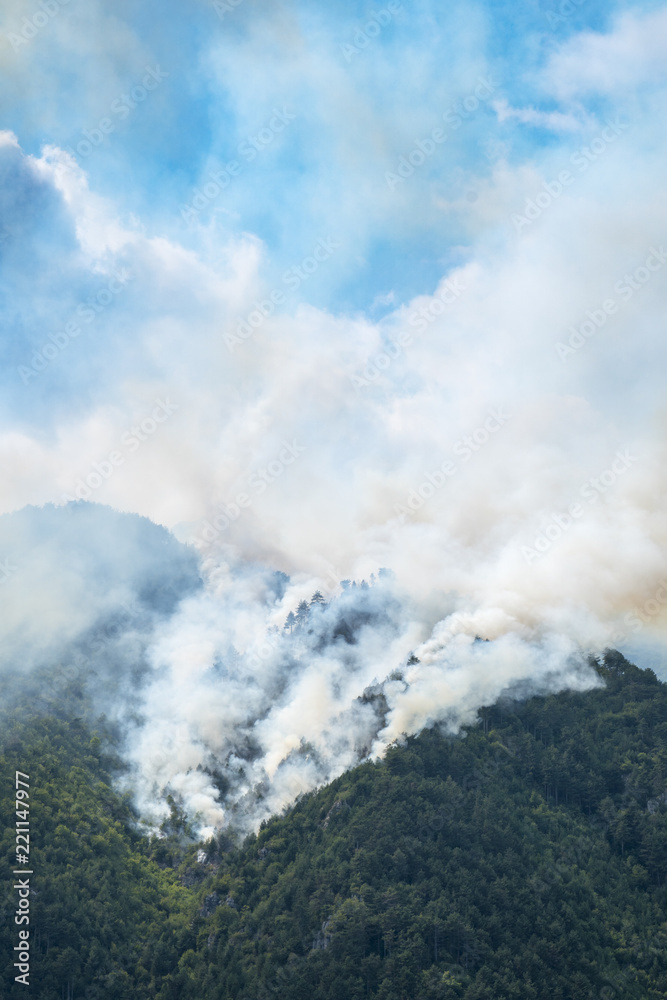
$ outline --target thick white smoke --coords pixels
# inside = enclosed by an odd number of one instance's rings
[[[464,227],[468,240],[435,289],[387,312],[382,320],[277,299],[287,283],[264,278],[267,253],[258,240],[193,225],[190,248],[117,219],[111,205],[90,192],[84,172],[57,147],[27,158],[12,135],[0,135],[0,153],[26,191],[21,225],[46,214],[70,251],[57,265],[86,302],[128,275],[85,337],[18,342],[11,357],[18,419],[0,434],[0,455],[7,470],[3,510],[76,496],[149,516],[198,550],[206,585],[153,633],[147,656],[151,672],[133,707],[142,716],[127,744],[146,813],[166,788],[176,792],[207,830],[231,819],[245,828],[403,734],[437,722],[457,728],[502,692],[594,684],[585,657],[610,646],[662,640],[667,622],[667,515],[664,383],[667,203],[662,195],[666,152],[664,64],[641,59],[642,47],[665,37],[665,12],[626,20],[616,31],[563,43],[534,84],[561,116],[510,108],[498,93],[498,119],[556,131],[532,161],[513,166],[500,151],[482,177],[467,177],[475,197],[464,205],[431,192],[426,210]],[[380,168],[358,186],[373,193],[376,210],[404,217],[419,177],[406,177],[389,198]],[[326,232],[293,263],[316,282],[344,251],[336,233]],[[320,589],[329,607],[313,611],[312,630],[284,634],[286,615]],[[339,580],[365,578],[388,569],[371,587],[340,590]],[[8,268],[20,267],[25,251],[7,246]],[[620,94],[611,71],[622,54],[624,86]],[[352,634],[335,630],[349,617]]]
[[[155,674],[142,691],[139,723],[127,741],[134,769],[129,779],[144,815],[155,822],[165,813],[164,793],[175,795],[206,835],[227,824],[246,831],[366,757],[382,755],[389,743],[436,723],[453,732],[474,721],[479,706],[492,703],[503,693],[517,696],[566,688],[582,690],[600,683],[576,643],[559,634],[537,634],[501,612],[452,613],[431,629],[420,608],[410,602],[386,573],[369,584],[350,585],[324,603],[310,602],[308,616],[293,629],[282,625],[307,589],[302,585],[288,586],[281,596],[266,586],[266,576],[245,571],[213,578],[204,594],[186,599],[147,654]]]

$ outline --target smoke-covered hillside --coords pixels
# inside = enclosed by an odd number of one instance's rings
[[[453,0],[449,2],[262,0],[0,0],[0,731],[7,767],[34,777],[35,818],[21,787],[0,839],[35,837],[35,883],[17,888],[20,910],[35,904],[36,925],[7,946],[35,955],[32,991],[38,1000],[549,1000],[667,999],[661,913],[664,906],[664,687],[667,676],[667,247],[667,0]],[[438,836],[416,844],[409,824],[420,818]]]
[[[459,612],[454,594],[428,608],[405,592],[392,572],[380,568],[365,581],[342,581],[323,594],[303,575],[294,580],[275,568],[233,560],[200,566],[198,554],[147,520],[84,502],[58,508],[30,509],[0,518],[0,542],[7,572],[3,585],[3,667],[8,697],[28,699],[48,712],[66,710],[68,699],[80,698],[79,713],[92,720],[102,713],[113,723],[128,769],[126,781],[146,822],[158,825],[168,811],[167,796],[174,795],[203,835],[230,825],[245,832],[360,761],[380,757],[391,743],[434,724],[451,733],[474,721],[477,709],[504,694],[515,697],[567,688],[582,690],[600,683],[586,660],[591,651],[550,630],[520,629],[498,613],[472,616]]]
[[[225,833],[198,844],[175,802],[158,837],[139,837],[130,803],[110,787],[121,766],[105,723],[94,734],[81,718],[40,716],[24,706],[3,717],[0,764],[5,772],[29,763],[31,774],[31,857],[36,874],[31,902],[31,969],[41,1000],[347,1000],[496,1000],[513,997],[538,1000],[662,1000],[667,990],[667,686],[613,653],[595,667],[600,688],[484,707],[478,724],[451,738],[431,729],[389,749],[383,760],[354,768],[238,844]],[[0,941],[10,982],[13,936],[13,838],[3,834]],[[5,784],[0,799],[2,816],[13,813],[12,790]],[[2,996],[20,998],[25,987],[13,983]]]
[[[400,737],[434,724],[455,730],[501,694],[591,686],[587,657],[613,647],[633,658],[646,648],[664,658],[667,617],[667,454],[665,444],[665,142],[667,9],[588,1],[557,17],[537,4],[424,4],[379,12],[364,40],[359,4],[164,3],[165,17],[144,17],[140,6],[95,0],[84,21],[64,9],[29,41],[36,24],[8,10],[10,92],[27,105],[0,130],[0,290],[8,303],[0,330],[0,512],[58,503],[63,509],[10,515],[5,553],[6,645],[23,676],[48,663],[96,671],[86,689],[120,726],[136,797],[147,820],[157,822],[167,788],[206,831],[231,822],[246,829]],[[190,549],[150,542],[148,524],[70,504],[74,498],[149,517]],[[319,592],[307,623],[284,627]]]

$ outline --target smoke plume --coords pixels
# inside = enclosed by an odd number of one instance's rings
[[[434,724],[455,732],[497,697],[596,684],[587,659],[612,645],[663,672],[667,598],[666,339],[664,335],[667,209],[664,199],[666,10],[629,12],[603,30],[552,36],[529,75],[489,66],[479,51],[437,97],[443,107],[412,109],[412,73],[386,73],[364,106],[325,47],[318,24],[250,16],[254,5],[238,5],[236,24],[201,59],[218,108],[237,110],[221,132],[239,142],[265,124],[272,141],[214,196],[208,160],[184,193],[185,166],[160,187],[163,206],[124,199],[91,151],[88,161],[58,140],[38,150],[10,131],[0,133],[1,290],[12,303],[2,340],[0,460],[4,469],[0,550],[4,665],[28,682],[49,663],[76,662],[91,675],[90,702],[122,728],[129,780],[147,819],[159,823],[166,792],[180,800],[205,832],[226,823],[245,829],[398,738]],[[130,122],[150,150],[162,134],[157,119],[189,92],[173,67]],[[413,281],[403,294],[381,264],[399,244]],[[423,138],[472,105],[435,153]],[[371,268],[375,283],[362,310],[349,289]],[[129,45],[114,7],[108,57]],[[86,109],[91,126],[127,85],[112,77],[102,110]],[[265,174],[285,195],[288,213],[275,189],[253,216]],[[261,215],[285,242],[248,231]],[[78,26],[64,18],[54,27],[67,45]],[[15,60],[19,82],[38,46]],[[195,204],[204,204],[183,221],[180,203]],[[277,79],[286,103],[273,112]],[[258,67],[251,94],[244,68]],[[281,155],[298,143],[289,171]],[[474,96],[483,72],[486,97]],[[361,55],[349,73],[366,72]],[[311,49],[298,34],[312,29]]]

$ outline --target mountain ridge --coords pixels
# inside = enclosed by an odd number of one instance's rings
[[[160,837],[141,835],[130,798],[113,790],[113,776],[122,765],[113,750],[113,732],[93,736],[83,720],[33,716],[3,720],[3,764],[36,768],[35,841],[35,978],[41,999],[53,1000],[68,988],[72,1000],[129,997],[227,1000],[372,997],[380,1000],[523,997],[621,997],[658,999],[667,991],[667,809],[667,686],[611,651],[597,666],[606,686],[583,694],[564,693],[483,708],[479,723],[456,738],[431,729],[390,748],[382,762],[362,764],[299,802],[238,845],[226,831],[204,844],[195,842],[176,800]],[[4,901],[2,933],[5,956],[11,928],[8,900]],[[72,918],[62,909],[63,886]]]

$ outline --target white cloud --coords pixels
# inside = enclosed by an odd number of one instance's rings
[[[609,33],[586,31],[576,35],[553,55],[545,73],[545,83],[558,98],[565,99],[592,94],[612,95],[622,97],[638,86],[664,83],[667,70],[667,7],[646,13],[626,12],[619,17]]]
[[[512,108],[506,99],[500,99],[491,103],[500,123],[513,119],[523,124],[539,127],[556,132],[570,132],[581,131],[584,123],[579,118],[572,114],[555,111],[548,112],[540,111],[532,107],[524,108]]]

